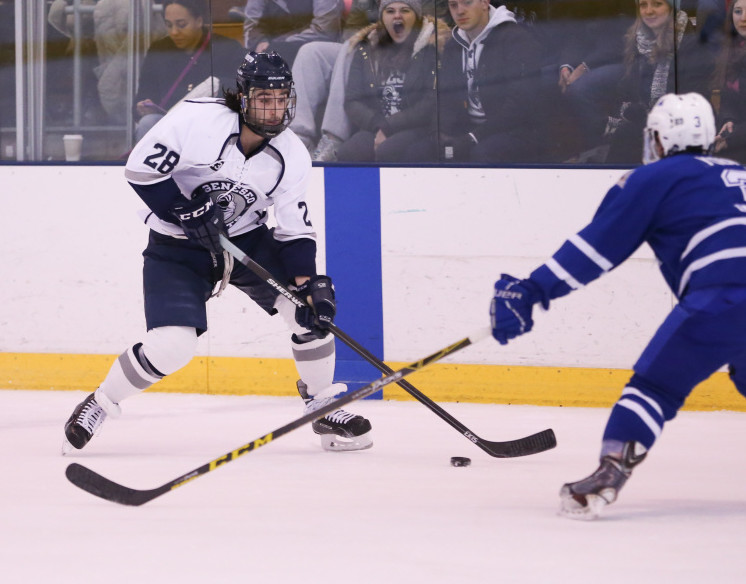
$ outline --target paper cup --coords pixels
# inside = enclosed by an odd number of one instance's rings
[[[80,161],[82,148],[83,136],[78,134],[72,135],[64,135],[63,138],[65,157],[65,161]]]

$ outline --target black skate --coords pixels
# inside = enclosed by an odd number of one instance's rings
[[[616,500],[620,491],[630,476],[633,468],[645,458],[646,452],[640,443],[630,442],[624,444],[620,459],[610,455],[604,456],[597,470],[588,477],[580,481],[564,484],[560,491],[561,503],[559,514],[573,519],[590,520],[598,518],[604,507]],[[635,454],[635,446],[644,451]]]
[[[370,437],[371,425],[369,421],[362,416],[353,414],[341,409],[339,409],[312,422],[312,430],[320,436],[323,449],[333,451],[340,451],[361,450],[370,448],[373,444]],[[307,387],[300,379],[297,383],[298,390],[306,405],[305,414],[315,411],[331,402],[335,397],[312,397],[307,394]],[[346,390],[345,384],[335,384],[336,394]]]
[[[64,429],[66,440],[63,444],[63,454],[69,453],[73,448],[82,449],[100,429],[107,416],[107,411],[98,403],[97,398],[106,402],[107,410],[115,416],[119,414],[119,407],[104,396],[97,396],[97,392],[89,395],[75,408],[72,414],[65,424]]]

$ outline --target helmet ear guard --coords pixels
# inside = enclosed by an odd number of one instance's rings
[[[269,53],[258,53],[251,51],[245,57],[237,72],[236,82],[240,100],[241,111],[244,123],[256,134],[269,139],[274,138],[287,128],[294,118],[295,112],[296,97],[291,70],[282,57],[275,52]],[[265,115],[257,115],[262,110],[251,102],[256,90],[267,90],[278,94],[276,98],[285,93],[286,97],[286,105],[281,121],[277,123],[268,123]]]
[[[648,164],[668,156],[683,152],[695,152],[709,155],[716,137],[714,114],[710,103],[698,93],[688,93],[683,95],[667,94],[659,99],[648,114],[646,126],[643,131],[643,163]]]

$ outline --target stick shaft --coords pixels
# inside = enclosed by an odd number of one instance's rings
[[[556,443],[552,430],[546,430],[534,435],[512,441],[504,442],[489,441],[480,437],[406,380],[400,379],[395,382],[414,398],[459,432],[471,442],[492,456],[501,458],[533,454],[553,447]],[[290,301],[297,307],[306,307],[307,303],[278,282],[269,272],[246,254],[226,237],[221,235],[220,240],[225,250]],[[330,332],[342,341],[385,375],[392,374],[392,369],[334,324],[330,324]]]
[[[490,332],[486,329],[456,342],[420,360],[415,362],[352,392],[346,394],[313,412],[304,415],[279,428],[228,452],[154,489],[146,490],[133,489],[115,482],[77,463],[70,464],[66,470],[67,479],[80,488],[96,496],[125,505],[138,506],[188,483],[244,455],[270,443],[274,440],[316,419],[324,416],[355,400],[361,399],[445,357],[463,349],[483,338]]]

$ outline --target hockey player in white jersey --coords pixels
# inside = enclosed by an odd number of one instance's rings
[[[84,448],[108,416],[118,416],[121,401],[142,391],[186,365],[195,354],[198,336],[207,331],[206,302],[230,283],[240,289],[270,314],[280,313],[291,331],[292,352],[300,379],[296,385],[309,413],[325,405],[346,387],[342,384],[333,384],[336,345],[328,330],[337,310],[331,278],[316,272],[316,238],[305,196],[312,163],[303,143],[287,127],[294,117],[295,95],[290,69],[278,54],[249,53],[237,71],[237,91],[226,91],[224,97],[187,100],[174,108],[138,142],[128,158],[124,176],[147,206],[142,217],[151,230],[144,254],[143,283],[147,333],[117,359],[98,389],[77,406],[65,425],[66,450]],[[371,447],[369,420],[338,409],[311,424],[326,450],[356,450]],[[226,234],[236,246],[311,304],[299,309],[243,265],[232,261],[220,244],[219,235]],[[270,230],[266,224],[271,206],[277,226]]]
[[[502,344],[533,329],[532,306],[537,303],[548,309],[550,301],[585,285],[622,263],[643,243],[648,243],[659,261],[662,274],[678,301],[636,362],[633,375],[612,409],[603,435],[598,469],[585,479],[562,486],[560,514],[579,519],[596,519],[606,504],[613,503],[636,465],[640,464],[663,430],[664,423],[673,419],[694,387],[726,364],[736,389],[746,397],[746,168],[735,162],[709,156],[716,135],[712,108],[703,96],[693,93],[683,95],[666,94],[651,108],[644,133],[644,165],[626,174],[608,192],[589,225],[566,241],[550,259],[522,280],[504,274],[496,284],[491,309],[493,336]]]

